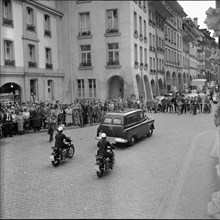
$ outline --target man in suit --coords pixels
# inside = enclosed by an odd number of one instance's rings
[[[10,112],[10,109],[8,109],[4,112],[3,116],[3,120],[4,132],[4,134],[6,138],[9,134],[10,136],[11,138],[12,136],[12,122],[13,124],[12,120],[13,122],[12,116]]]

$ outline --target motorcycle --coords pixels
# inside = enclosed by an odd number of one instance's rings
[[[112,154],[113,155],[112,160],[112,162],[110,162],[110,158],[109,157],[105,158],[104,155],[105,154],[100,153],[96,155],[95,154],[96,160],[95,166],[94,168],[98,177],[101,178],[103,176],[104,172],[106,172],[110,170],[111,168],[112,170],[115,163],[115,155],[113,149],[115,149],[115,144],[111,144],[114,146],[112,147],[108,146],[107,148],[107,152]]]
[[[51,149],[53,150],[50,156],[50,159],[53,166],[56,167],[60,164],[60,162],[65,160],[68,159],[72,158],[75,152],[74,144],[73,144],[71,139],[70,138],[69,136],[70,142],[68,142],[64,143],[68,145],[68,148],[63,148],[63,149],[58,146],[59,147],[56,147],[52,146]]]

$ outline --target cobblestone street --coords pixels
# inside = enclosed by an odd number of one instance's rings
[[[155,129],[152,137],[140,140],[133,147],[120,147],[115,150],[116,162],[114,169],[99,179],[94,171],[95,155],[97,150],[95,137],[97,125],[76,129],[66,130],[65,134],[72,137],[75,147],[75,156],[54,169],[49,159],[52,144],[48,140],[48,134],[42,132],[1,139],[1,218],[8,219],[21,218],[25,219],[30,218],[81,218],[130,218],[137,219],[173,217],[178,218],[209,218],[206,207],[212,192],[216,191],[217,187],[215,182],[214,163],[209,154],[213,144],[215,127],[213,121],[213,112],[209,114],[201,114],[195,115],[186,114],[180,115],[164,113],[149,113],[148,116],[155,118]],[[210,168],[213,172],[206,176]],[[195,189],[195,180],[199,187]],[[191,148],[195,141],[195,147]],[[174,208],[172,202],[176,203]]]

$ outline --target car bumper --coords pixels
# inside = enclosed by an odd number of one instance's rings
[[[115,138],[115,142],[118,143],[127,143],[129,141],[127,139],[119,138]]]
[[[111,143],[126,143],[129,141],[126,139],[114,137],[111,137],[107,136],[107,140]],[[96,140],[100,140],[102,138],[100,136],[96,136],[95,138]]]

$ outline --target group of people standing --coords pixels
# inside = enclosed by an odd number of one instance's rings
[[[211,111],[211,102],[208,96],[202,97],[198,94],[198,96],[191,96],[178,95],[176,94],[168,97],[164,97],[160,100],[155,99],[152,101],[147,101],[146,106],[146,111],[148,112],[152,112],[154,111],[155,113],[159,112],[176,113],[181,114],[189,112],[195,115],[198,113],[210,113]]]
[[[142,108],[146,113],[155,112],[185,113],[189,111],[194,114],[198,112],[204,112],[206,106],[211,106],[207,95],[204,99],[199,96],[193,97],[185,97],[182,95],[175,94],[171,97],[166,97],[161,100],[155,98],[152,100],[147,100],[145,101],[141,98],[137,98],[134,96],[123,100],[120,96],[112,98],[103,101],[86,99],[76,100],[70,104],[62,104],[57,101],[54,103],[49,103],[38,101],[28,101],[21,104],[17,103],[17,102],[6,105],[0,105],[0,138],[14,135],[27,133],[31,130],[36,131],[43,129],[47,129],[50,136],[50,141],[53,141],[53,132],[57,127],[57,126],[62,124],[66,126],[79,126],[81,127],[90,124],[99,123],[107,111],[123,110],[125,108]]]

